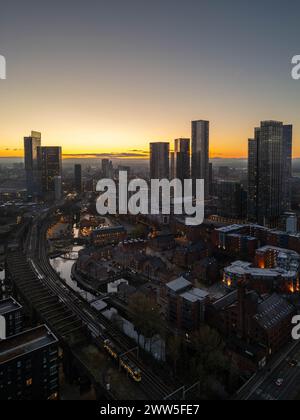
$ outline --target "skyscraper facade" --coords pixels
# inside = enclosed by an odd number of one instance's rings
[[[241,219],[246,216],[246,208],[245,204],[247,200],[245,200],[245,192],[240,182],[224,180],[218,180],[215,185],[216,194],[218,198],[218,215],[223,217],[230,218]]]
[[[158,143],[150,143],[150,179],[169,179],[170,171],[170,147],[169,143],[165,142]]]
[[[175,139],[174,146],[175,169],[175,177],[183,182],[186,179],[190,179],[190,139],[184,138],[178,138],[180,139]]]
[[[248,207],[248,219],[255,224],[258,220],[258,207],[257,203],[258,197],[258,141],[259,129],[255,129],[255,139],[248,139]]]
[[[213,165],[212,163],[209,163],[209,195],[212,196],[213,194],[213,184],[214,180]]]
[[[102,173],[103,177],[109,179],[113,178],[113,162],[108,159],[102,159]]]
[[[41,145],[41,133],[32,131],[30,137],[24,137],[24,157],[25,161],[26,181],[27,192],[28,196],[34,197],[40,195],[40,180],[38,166],[38,149]]]
[[[82,167],[80,164],[76,164],[74,168],[75,187],[75,191],[79,194],[83,193],[82,192]]]
[[[287,212],[291,209],[291,191],[292,169],[292,154],[293,132],[293,125],[283,125],[283,137],[284,153],[283,151],[284,157],[284,193],[285,195],[283,201],[284,207]]]
[[[175,156],[175,152],[171,152],[170,155],[170,178],[171,180],[176,178],[176,171]]]
[[[255,128],[255,139],[249,140],[248,173],[248,218],[252,221],[270,227],[277,227],[280,222],[280,218],[283,213],[290,208],[290,182],[292,174],[291,166],[292,154],[292,126],[285,126],[282,122],[274,121],[264,121],[259,128]]]
[[[61,200],[63,195],[62,186],[62,177],[60,176],[55,176],[54,179],[54,189],[55,189],[54,193],[55,201],[57,201],[57,202]]]
[[[192,178],[195,185],[196,179],[203,179],[205,187],[205,198],[209,198],[209,132],[210,128],[209,121],[200,120],[198,121],[193,121],[192,124]]]
[[[57,188],[57,177],[62,177],[62,151],[61,147],[52,146],[54,147],[38,147],[38,163],[41,176],[42,195],[46,198],[55,198],[55,192]]]

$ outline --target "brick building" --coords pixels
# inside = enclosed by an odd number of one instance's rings
[[[209,294],[203,290],[193,287],[192,283],[182,277],[181,277],[167,284],[166,285],[167,318],[171,326],[177,329],[186,332],[196,331],[204,321],[205,315],[205,309],[209,299]]]

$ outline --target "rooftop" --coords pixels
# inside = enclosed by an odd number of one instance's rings
[[[297,271],[288,271],[284,269],[280,268],[266,269],[261,268],[253,267],[251,263],[244,262],[240,261],[236,261],[229,266],[224,269],[224,272],[229,275],[235,275],[239,276],[250,275],[254,277],[272,277],[276,276],[287,277],[297,277]]]
[[[106,233],[121,232],[125,232],[126,230],[124,226],[105,226],[103,227],[102,227],[95,229],[93,233],[97,234],[98,233],[103,233],[108,232]]]
[[[300,258],[299,254],[296,252],[295,251],[283,248],[276,247],[274,246],[267,245],[260,248],[256,251],[257,253],[262,252],[273,251],[277,252],[281,254],[284,254]]]
[[[232,225],[228,226],[222,227],[218,229],[216,229],[220,232],[225,233],[229,233],[236,232],[245,227],[245,225]]]
[[[175,292],[178,292],[183,290],[191,286],[192,285],[191,282],[190,282],[183,277],[180,277],[175,280],[171,282],[166,285],[169,289]]]
[[[288,315],[292,315],[294,311],[294,307],[290,304],[284,299],[275,293],[258,305],[258,314],[254,317],[263,328],[273,328],[283,320],[285,320]]]
[[[15,336],[9,338],[0,342],[0,365],[8,362],[14,359],[18,358],[42,348],[47,347],[50,345],[58,343],[58,339],[54,335],[48,328],[46,325],[43,325],[38,327],[24,332]]]
[[[0,315],[4,315],[18,310],[22,309],[22,306],[11,297],[8,298],[0,301]]]
[[[186,292],[181,295],[182,298],[187,300],[193,303],[198,301],[202,301],[206,299],[209,295],[209,293],[201,289],[195,288],[192,289]]]
[[[213,307],[217,310],[221,310],[235,303],[238,297],[238,291],[236,290],[233,291],[223,297],[219,299],[213,303]]]

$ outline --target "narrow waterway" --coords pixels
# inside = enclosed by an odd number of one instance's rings
[[[89,302],[96,300],[96,296],[84,290],[78,285],[76,281],[73,280],[71,275],[72,267],[76,261],[71,260],[67,260],[60,257],[50,260],[51,265],[66,283],[70,287],[75,291],[80,294],[83,298]],[[80,246],[75,246],[70,249],[71,253],[77,253],[84,248]]]

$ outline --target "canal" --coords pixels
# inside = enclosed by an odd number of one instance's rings
[[[83,298],[89,302],[94,301],[98,298],[94,295],[84,290],[78,285],[76,281],[72,279],[71,271],[73,266],[75,262],[74,260],[69,260],[59,257],[50,260],[51,265],[64,281],[70,287],[76,292],[80,294]],[[70,249],[70,253],[77,253],[84,248],[80,246],[74,246]]]

